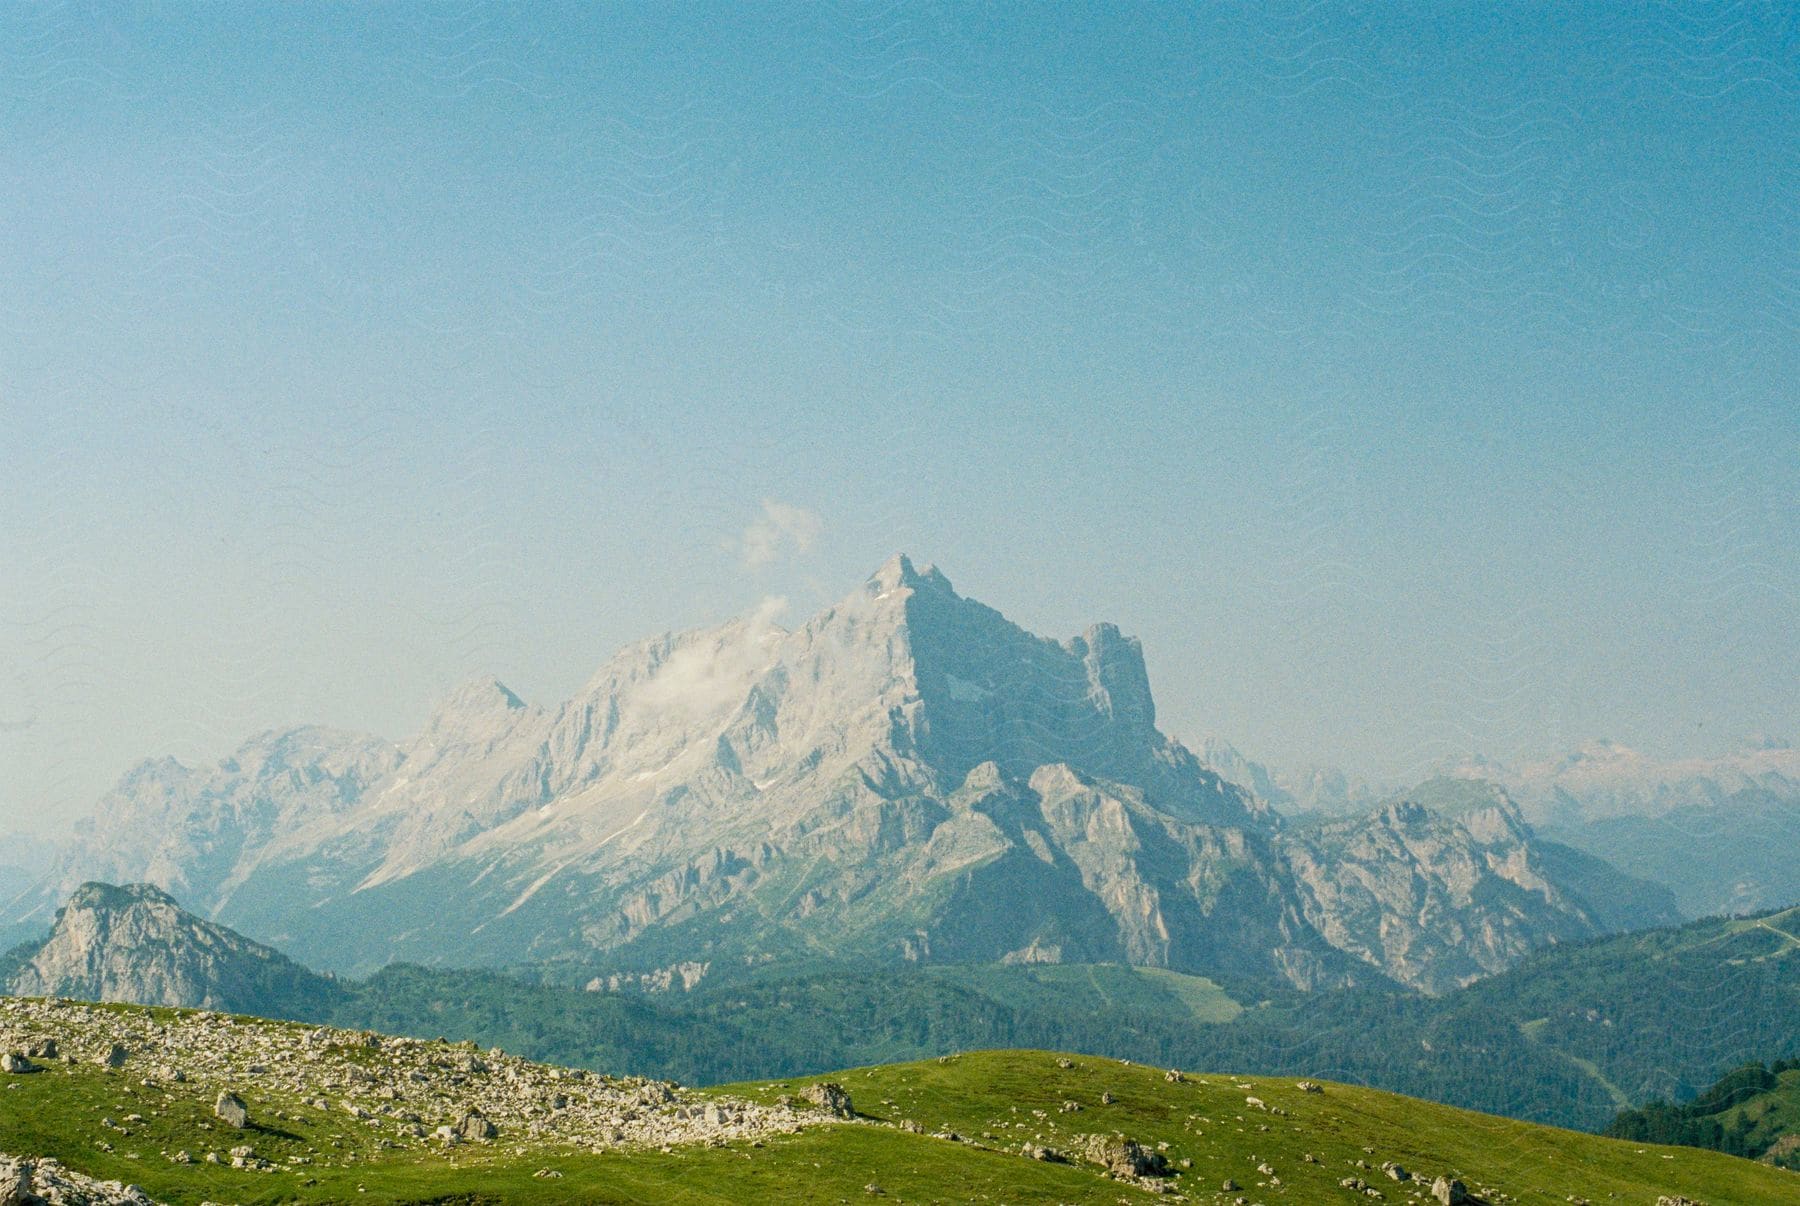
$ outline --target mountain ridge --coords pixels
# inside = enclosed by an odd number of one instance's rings
[[[1355,918],[1340,916],[1322,866],[1274,809],[1159,730],[1142,645],[1105,623],[1061,642],[1033,635],[900,554],[837,602],[788,631],[766,607],[718,626],[652,637],[622,648],[570,699],[552,709],[528,704],[493,678],[470,680],[445,696],[417,735],[396,743],[311,726],[260,735],[212,768],[140,763],[102,803],[109,824],[89,827],[35,893],[14,904],[13,921],[46,916],[58,894],[91,877],[162,883],[209,916],[334,970],[367,970],[395,959],[419,961],[650,969],[685,960],[745,960],[851,954],[898,961],[1118,961],[1270,978],[1305,987],[1399,980],[1436,989],[1494,970],[1535,944],[1599,931],[1601,922],[1574,899],[1543,888],[1521,827],[1498,846],[1451,820],[1430,858],[1415,846],[1380,875],[1430,883],[1426,899],[1365,891]],[[1439,972],[1350,931],[1405,930],[1407,950],[1456,950]],[[1473,892],[1475,881],[1509,882],[1523,891]]]

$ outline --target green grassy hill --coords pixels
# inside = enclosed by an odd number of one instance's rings
[[[1660,1101],[1620,1113],[1605,1133],[1617,1137],[1702,1147],[1763,1160],[1787,1169],[1800,1170],[1800,1059],[1765,1065],[1756,1062],[1734,1070],[1692,1101],[1681,1105]]]
[[[459,1044],[374,1038],[354,1032],[182,1011],[44,1005],[0,999],[0,1045],[15,1051],[29,1038],[60,1040],[40,1072],[0,1075],[0,1150],[16,1156],[53,1156],[79,1172],[134,1183],[166,1203],[241,1202],[499,1203],[504,1202],[1150,1202],[1159,1190],[1198,1202],[1371,1202],[1363,1183],[1389,1202],[1429,1202],[1431,1179],[1453,1175],[1490,1203],[1654,1202],[1677,1193],[1713,1206],[1800,1201],[1800,1175],[1716,1153],[1613,1140],[1462,1111],[1374,1090],[1327,1082],[1307,1093],[1291,1079],[1192,1074],[1173,1080],[1160,1069],[1039,1051],[992,1051],[836,1073],[859,1117],[841,1121],[812,1106],[782,1104],[822,1078],[675,1091],[653,1083],[567,1073]],[[1169,1177],[1115,1180],[1098,1163],[1111,1136],[1125,1136],[1167,1161]],[[433,1133],[477,1102],[500,1128],[495,1138],[448,1144]],[[240,1093],[251,1125],[234,1131],[212,1109],[222,1088]],[[114,1040],[126,1046],[123,1066],[109,1068],[102,1057]],[[1383,1163],[1399,1163],[1415,1178],[1391,1180]]]

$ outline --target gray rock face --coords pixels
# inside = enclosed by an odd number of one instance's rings
[[[142,883],[123,887],[96,883],[82,885],[58,913],[50,937],[25,952],[5,985],[7,992],[24,996],[59,996],[90,1000],[212,1008],[254,1013],[304,997],[332,993],[331,985],[274,951],[188,913],[163,891]],[[129,1052],[117,1046],[105,1056],[109,1067],[123,1066]]]
[[[248,1125],[248,1110],[243,1100],[235,1094],[228,1091],[221,1091],[214,1104],[214,1113],[225,1125],[237,1129],[242,1129]]]
[[[1435,1200],[1444,1206],[1464,1206],[1472,1200],[1461,1180],[1439,1176],[1433,1184],[1432,1193]]]
[[[1591,933],[1592,918],[1537,890],[1536,871],[1466,825],[1421,844],[1398,830],[1312,842],[1289,835],[1278,815],[1158,730],[1142,649],[1108,624],[1061,643],[1034,636],[900,556],[839,602],[788,632],[765,614],[628,646],[560,708],[533,708],[491,679],[455,691],[414,739],[399,745],[314,728],[261,736],[213,769],[145,763],[103,803],[110,819],[66,851],[52,885],[101,871],[176,888],[205,915],[275,942],[306,963],[360,974],[397,959],[461,964],[604,961],[626,971],[801,952],[918,960],[1111,961],[1284,979],[1304,987],[1399,978],[1434,986],[1494,968],[1535,941]],[[67,956],[36,974],[42,991],[83,960],[69,943]],[[1418,870],[1436,886],[1417,899],[1392,888]],[[1501,908],[1484,905],[1486,883],[1505,885]]]
[[[453,1128],[454,1134],[460,1139],[466,1141],[489,1141],[498,1137],[498,1127],[479,1112],[471,1111],[463,1116]]]

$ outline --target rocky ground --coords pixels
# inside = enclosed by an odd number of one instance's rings
[[[210,1108],[217,1139],[214,1148],[161,1153],[173,1162],[228,1162],[237,1167],[275,1167],[256,1152],[254,1132],[324,1117],[374,1134],[382,1150],[446,1149],[472,1143],[506,1147],[597,1150],[750,1140],[799,1130],[807,1115],[789,1107],[701,1097],[670,1082],[607,1076],[533,1063],[495,1049],[264,1021],[219,1014],[91,1005],[65,1001],[0,998],[0,1049],[10,1075],[68,1075],[76,1069],[110,1070],[133,1087],[128,1112],[106,1121],[123,1142],[158,1102],[200,1099]],[[331,1161],[333,1148],[287,1154],[289,1166]]]
[[[53,1159],[25,1160],[0,1154],[0,1206],[37,1206],[41,1203],[51,1206],[155,1206],[154,1201],[137,1188],[115,1181],[100,1181],[69,1170]]]

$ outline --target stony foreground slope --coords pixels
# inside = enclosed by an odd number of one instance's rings
[[[1679,1196],[1713,1206],[1794,1201],[1800,1176],[1713,1153],[1633,1144],[1468,1113],[1380,1092],[1325,1082],[1177,1074],[1115,1061],[1042,1052],[987,1052],[836,1074],[830,1089],[815,1079],[696,1092],[662,1082],[569,1071],[457,1045],[198,1012],[0,999],[0,1151],[51,1166],[57,1176],[120,1181],[112,1194],[72,1200],[131,1201],[126,1184],[157,1202],[1113,1202],[1164,1199],[1210,1203],[1435,1202],[1463,1191],[1491,1204],[1642,1203]]]

